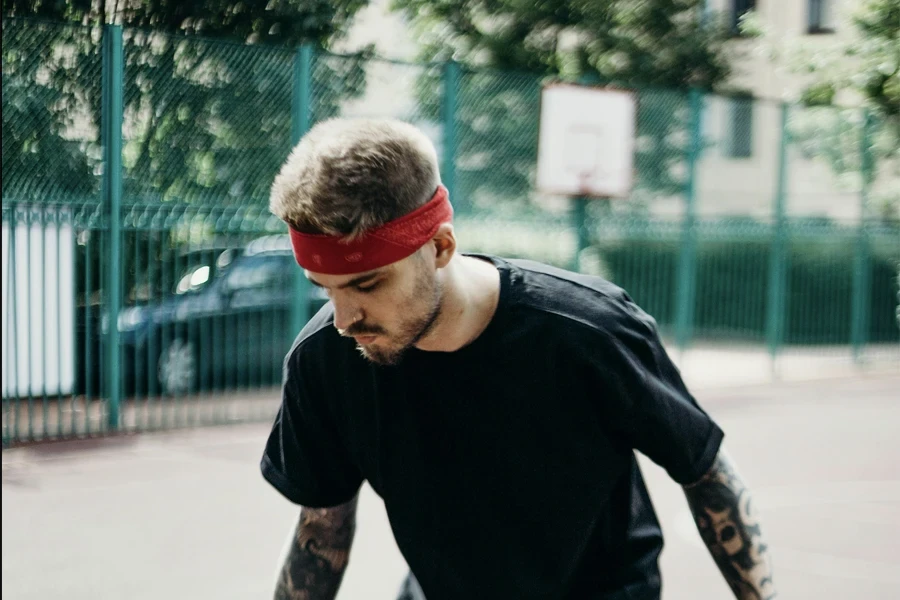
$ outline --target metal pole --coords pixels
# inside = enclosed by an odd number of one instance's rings
[[[774,209],[775,224],[773,233],[769,269],[769,290],[767,309],[767,341],[773,365],[783,341],[786,304],[787,255],[786,199],[788,182],[787,151],[789,142],[788,121],[790,107],[785,102],[781,107],[781,136],[777,172]]]
[[[691,139],[687,158],[688,164],[685,192],[686,203],[682,237],[682,245],[679,261],[678,285],[676,293],[676,304],[675,335],[677,347],[682,351],[688,346],[692,335],[696,287],[697,238],[696,227],[696,171],[701,152],[701,116],[703,104],[702,93],[697,89],[692,89],[689,94]]]
[[[312,66],[314,55],[314,47],[312,43],[306,42],[297,49],[293,65],[292,122],[291,140],[292,147],[296,145],[311,126],[311,96]]]
[[[456,175],[455,160],[457,152],[456,123],[457,100],[460,83],[460,65],[452,59],[445,64],[443,75],[443,87],[444,87],[442,112],[443,120],[443,163],[441,167],[441,181],[448,190],[455,207],[459,210],[466,208],[466,203],[459,198],[455,198],[456,186]]]
[[[589,199],[583,196],[575,196],[571,198],[572,208],[572,225],[576,233],[577,244],[574,255],[571,262],[571,270],[577,272],[581,272],[582,266],[581,258],[582,252],[590,245],[590,238],[587,223],[587,206]]]
[[[106,391],[108,411],[108,425],[111,430],[118,429],[121,397],[120,357],[118,323],[122,294],[122,144],[124,77],[123,34],[121,25],[105,25],[103,35],[105,62],[103,95],[104,171],[104,203],[107,209],[107,217],[109,241],[108,253],[105,258],[107,279],[106,300],[107,331],[106,336]]]
[[[572,259],[570,269],[580,273],[585,266],[581,259],[583,253],[591,244],[590,229],[588,225],[588,214],[587,207],[590,202],[596,202],[608,211],[610,199],[606,198],[592,200],[587,194],[583,178],[582,182],[583,194],[571,197],[572,213],[572,225],[576,234],[576,246],[575,253]],[[578,79],[579,84],[585,86],[597,85],[600,81],[598,73],[584,73]],[[582,178],[587,177],[590,173],[583,173]]]
[[[19,356],[24,353],[18,342],[20,338],[18,312],[18,298],[20,282],[18,275],[17,250],[17,223],[18,203],[14,201],[9,208],[9,237],[7,274],[8,298],[8,314],[4,316],[3,335],[7,336],[8,347],[4,357],[7,362],[7,377],[5,382],[8,396],[8,407],[12,411],[8,417],[7,426],[7,431],[12,431],[11,436],[7,435],[7,446],[11,437],[12,441],[21,441],[19,429],[20,405],[20,363]],[[26,336],[30,333],[26,330]]]
[[[314,45],[308,42],[301,45],[297,50],[294,61],[292,104],[292,130],[291,134],[292,148],[298,144],[300,140],[311,127],[312,116],[311,106],[312,102],[312,71],[314,55]],[[310,306],[312,287],[302,269],[297,269],[294,274],[292,287],[293,299],[291,314],[291,332],[293,336],[299,333],[311,317]]]
[[[872,117],[868,110],[864,109],[862,134],[861,135],[861,166],[860,217],[854,259],[852,290],[852,303],[851,340],[853,357],[856,362],[861,360],[865,344],[868,336],[870,299],[871,293],[870,278],[871,280],[868,232],[869,209],[868,202],[869,190],[873,176],[873,165],[871,153],[871,129],[873,124]]]

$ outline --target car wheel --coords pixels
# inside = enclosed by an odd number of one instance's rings
[[[191,341],[179,338],[171,341],[161,352],[158,362],[158,379],[162,393],[170,395],[182,395],[190,392],[195,389],[198,376],[198,362],[195,345]]]

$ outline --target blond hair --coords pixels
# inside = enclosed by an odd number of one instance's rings
[[[274,181],[271,189],[270,208],[272,213],[300,232],[339,235],[351,239],[415,210],[430,200],[440,182],[437,154],[433,145],[420,129],[401,121],[385,119],[330,119],[314,126],[293,150]]]

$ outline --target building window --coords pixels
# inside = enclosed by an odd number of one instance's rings
[[[813,34],[834,33],[834,29],[833,4],[832,0],[808,0],[808,33]]]
[[[756,9],[756,0],[732,0],[732,19],[731,28],[734,35],[740,35],[740,19],[747,13]]]
[[[737,96],[727,99],[727,117],[725,147],[725,154],[730,158],[748,158],[752,156],[753,144],[753,119],[754,99],[750,96]]]

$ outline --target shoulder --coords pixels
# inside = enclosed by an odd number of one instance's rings
[[[513,259],[497,259],[498,267],[508,269],[511,308],[534,317],[543,318],[569,335],[594,339],[616,337],[623,335],[656,336],[656,321],[640,308],[622,288],[600,277],[576,273],[533,261]]]

